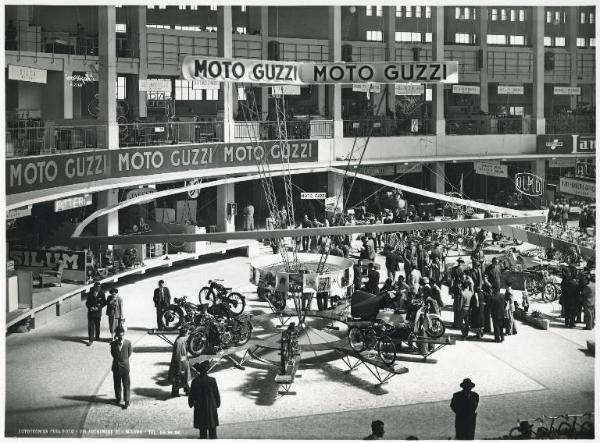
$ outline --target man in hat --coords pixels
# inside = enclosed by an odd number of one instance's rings
[[[532,429],[534,425],[529,423],[526,419],[525,421],[520,421],[519,424],[519,430],[520,434],[519,436],[514,439],[517,439],[530,440],[534,438],[532,434]]]
[[[384,429],[384,422],[380,420],[376,420],[371,423],[371,425],[372,433],[363,440],[382,440],[385,432]]]
[[[106,303],[106,297],[99,282],[95,282],[86,299],[86,306],[88,310],[88,346],[90,346],[94,341],[99,339],[100,331],[100,325],[102,314],[102,310]]]
[[[107,298],[107,302],[106,313],[108,317],[109,325],[109,329],[111,334],[111,338],[114,339],[115,338],[114,334],[115,329],[122,326],[124,317],[123,312],[123,302],[122,298],[118,294],[118,289],[113,287],[109,291],[109,297]]]
[[[449,291],[453,299],[453,327],[458,328],[460,327],[460,319],[462,299],[462,290],[461,288],[463,271],[461,266],[464,264],[464,260],[460,256],[457,260],[456,264],[450,271],[450,286]]]
[[[479,395],[471,390],[476,386],[469,378],[465,378],[460,385],[462,391],[454,393],[451,402],[451,408],[456,415],[455,420],[456,439],[461,440],[474,440],[478,402],[479,402]]]
[[[490,266],[486,269],[486,273],[491,284],[494,290],[499,290],[501,286],[502,280],[502,270],[503,272],[502,266],[498,261],[497,257],[494,257]]]
[[[216,380],[212,377],[208,376],[208,371],[210,367],[209,361],[204,361],[201,363],[196,363],[193,367],[199,374],[192,382],[188,398],[188,403],[190,408],[194,407],[194,427],[199,429],[200,439],[206,439],[208,434],[209,439],[217,439],[217,434],[216,429],[219,424],[217,409],[220,407],[220,395]]]
[[[190,369],[187,354],[187,350],[186,346],[187,342],[187,328],[181,328],[179,331],[179,335],[175,341],[173,347],[172,357],[169,369],[168,378],[172,384],[172,397],[179,397],[179,389],[182,388],[187,396],[189,389]]]
[[[377,295],[379,294],[379,287],[380,275],[378,271],[374,267],[374,263],[368,263],[368,280],[366,284],[366,290],[371,293]]]
[[[170,292],[168,288],[164,286],[164,280],[160,279],[158,283],[158,288],[155,289],[153,299],[155,306],[157,314],[157,321],[158,329],[162,329],[162,314],[165,309],[170,305],[171,301],[171,297]]]
[[[111,355],[113,359],[112,367],[116,403],[120,405],[121,399],[121,385],[123,388],[124,405],[122,409],[128,409],[130,402],[130,370],[129,359],[132,353],[131,341],[124,339],[124,330],[121,326],[115,329],[116,338],[111,342],[110,349]]]
[[[494,290],[492,287],[491,292],[489,304],[490,306],[489,310],[491,317],[495,340],[497,342],[504,342],[504,321],[506,308],[506,304],[504,296],[500,294],[499,290]]]

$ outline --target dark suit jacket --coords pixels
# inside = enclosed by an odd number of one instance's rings
[[[167,307],[171,302],[171,297],[170,292],[168,288],[163,286],[163,296],[161,300],[160,292],[160,288],[156,288],[154,291],[153,302],[154,300],[155,307],[158,307],[159,305],[163,307]]]
[[[88,310],[88,316],[93,317],[101,317],[103,308],[106,304],[106,298],[105,293],[101,290],[96,294],[92,289],[88,294],[86,300],[86,306]]]
[[[192,382],[188,399],[188,403],[190,407],[194,407],[194,427],[199,429],[206,428],[213,428],[219,425],[218,414],[217,410],[220,406],[220,396],[216,380],[206,374],[202,374],[195,378]]]
[[[451,409],[456,413],[456,421],[468,421],[473,419],[476,415],[476,410],[478,406],[479,396],[476,392],[459,391],[459,392],[454,393],[451,402]]]
[[[493,318],[499,319],[504,318],[505,314],[505,298],[498,292],[497,292],[491,296],[489,302],[490,308],[489,308],[492,319]]]
[[[578,301],[579,288],[578,281],[574,279],[565,280],[561,283],[562,289],[562,293],[560,301],[563,306],[568,307],[575,306]]]
[[[122,375],[128,374],[130,369],[129,362],[129,358],[132,353],[132,348],[131,343],[128,339],[123,339],[123,344],[121,350],[119,350],[119,345],[118,340],[113,340],[111,343],[111,354],[113,358],[112,369],[113,372],[118,372]]]

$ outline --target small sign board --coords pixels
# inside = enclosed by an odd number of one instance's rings
[[[309,199],[325,199],[326,197],[326,193],[324,192],[304,192],[302,193],[301,194],[301,198],[302,200]]]
[[[515,180],[516,190],[521,193],[525,195],[537,197],[542,195],[544,190],[544,184],[543,179],[531,173],[516,173]]]
[[[8,79],[12,80],[24,81],[31,82],[47,84],[47,71],[45,70],[32,68],[23,66],[12,65],[8,64]]]
[[[424,85],[419,83],[395,83],[395,95],[422,95],[424,91]]]
[[[146,91],[167,92],[171,92],[171,79],[140,79],[138,86],[140,91]]]
[[[216,90],[220,89],[220,85],[218,81],[209,80],[201,79],[196,79],[192,81],[192,89],[195,90]]]
[[[418,173],[422,173],[423,171],[423,164],[421,163],[412,163],[414,164],[400,165],[396,165],[396,174],[401,175],[399,174]]]
[[[480,95],[480,86],[472,85],[452,85],[452,92],[455,94],[461,94]]]
[[[566,87],[554,86],[554,95],[581,95],[581,88],[579,87]]]
[[[272,89],[272,95],[276,96],[285,95],[301,95],[301,90],[300,86],[296,85],[283,85],[279,86],[273,86]]]
[[[508,178],[508,169],[507,165],[497,164],[499,163],[478,162],[474,162],[474,168],[476,173],[480,175],[492,176],[499,177],[503,177]]]
[[[31,215],[31,210],[32,206],[30,204],[29,206],[8,210],[6,212],[6,218],[7,220],[20,218]]]
[[[63,211],[77,208],[87,206],[92,204],[92,194],[83,194],[85,195],[76,196],[58,200],[56,200],[54,206],[55,212],[59,212]]]
[[[569,157],[563,158],[565,157],[561,158],[557,158],[551,159],[549,161],[549,167],[552,168],[568,168],[575,167],[576,165],[576,158],[574,157]]]
[[[500,95],[523,95],[524,93],[524,87],[522,86],[510,86],[498,85],[498,88],[497,93]]]
[[[352,91],[356,92],[360,92],[371,93],[369,92],[380,93],[381,91],[381,85],[378,83],[353,83],[352,86]]]

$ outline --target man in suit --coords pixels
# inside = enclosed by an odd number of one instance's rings
[[[490,307],[489,311],[491,316],[494,333],[495,341],[498,342],[504,342],[504,330],[503,326],[505,314],[506,307],[505,306],[505,298],[499,291],[492,288],[491,291],[490,303]]]
[[[179,331],[179,335],[175,341],[173,347],[172,357],[169,369],[168,378],[172,384],[172,397],[179,397],[179,389],[182,387],[186,395],[189,391],[189,387],[190,369],[187,354],[187,328],[181,328]]]
[[[451,268],[449,273],[450,279],[450,285],[449,290],[450,294],[453,298],[453,327],[458,328],[460,327],[460,321],[462,297],[462,288],[461,290],[463,272],[462,267],[465,261],[461,258],[458,258],[455,266]]]
[[[164,286],[164,280],[160,279],[158,283],[159,286],[154,291],[153,301],[157,312],[157,321],[158,329],[162,329],[163,326],[161,317],[164,310],[170,305],[171,301],[171,297],[170,292],[168,288]]]
[[[363,439],[366,440],[379,440],[383,439],[384,433],[385,435],[384,426],[384,422],[380,420],[376,420],[371,423],[371,427],[372,433],[368,436]]]
[[[366,290],[371,293],[377,295],[379,294],[379,287],[380,275],[378,271],[374,267],[373,263],[368,263],[368,280],[366,286]]]
[[[100,331],[100,325],[102,314],[102,310],[106,303],[106,297],[99,282],[95,282],[86,299],[86,306],[88,310],[88,346],[91,346],[94,341],[99,339]]]
[[[217,434],[216,429],[219,424],[217,409],[220,407],[220,396],[218,386],[216,380],[212,377],[208,376],[208,371],[210,367],[210,362],[205,360],[201,363],[196,363],[193,367],[199,374],[192,382],[188,398],[188,403],[190,408],[194,407],[194,427],[199,429],[200,439],[207,439],[207,434],[210,439],[217,439]]]
[[[565,326],[568,328],[575,328],[575,320],[577,313],[576,309],[578,302],[579,290],[578,286],[579,286],[577,279],[575,277],[575,273],[574,269],[569,269],[566,273],[565,277],[561,283],[562,294],[559,300],[560,304],[564,307],[565,317]]]
[[[502,270],[503,272],[502,266],[498,261],[496,257],[494,257],[490,266],[486,269],[486,273],[491,284],[494,290],[499,290],[501,286],[502,280]]]
[[[588,330],[592,330],[595,325],[595,282],[590,278],[585,275],[582,282],[583,286],[580,292],[581,294],[582,304],[584,313],[585,329]]]
[[[474,440],[478,402],[479,402],[479,395],[471,390],[476,386],[469,378],[465,378],[460,385],[462,391],[454,393],[451,402],[451,408],[456,415],[455,420],[456,440]]]
[[[124,329],[120,327],[115,330],[116,338],[111,343],[111,348],[110,348],[112,359],[113,357],[112,367],[115,395],[116,403],[120,405],[121,399],[121,384],[123,389],[124,404],[123,409],[128,409],[130,402],[130,370],[129,359],[132,353],[131,341],[124,339]]]
[[[122,326],[124,317],[123,312],[123,302],[122,298],[118,294],[118,288],[111,288],[109,291],[109,297],[107,298],[107,302],[106,313],[108,317],[109,325],[109,329],[111,334],[111,338],[114,339],[115,337],[115,329]]]

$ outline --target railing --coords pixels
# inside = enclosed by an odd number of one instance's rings
[[[546,118],[546,134],[595,134],[595,115],[571,115],[567,114],[565,115],[555,116]]]
[[[78,150],[83,149],[102,149],[106,148],[106,125],[60,126],[48,126],[24,127],[14,127],[6,129],[6,157],[36,155],[55,152]]]
[[[333,122],[329,120],[290,120],[286,122],[287,135],[289,139],[312,139],[333,138]],[[278,126],[276,121],[253,122],[237,121],[234,127],[234,136],[238,139],[258,138],[262,140],[278,140]]]
[[[403,118],[401,119],[371,120],[344,120],[343,125],[344,133],[344,137],[365,137],[369,136],[376,137],[401,136],[422,135],[434,134],[435,129],[433,120],[425,118]]]
[[[468,116],[452,118],[446,118],[446,134],[449,135],[513,134],[530,134],[535,132],[533,121],[530,117],[514,116],[497,116],[475,115],[473,116]]]
[[[128,123],[119,125],[119,143],[120,147],[134,146],[146,146],[168,144],[198,143],[217,142],[223,141],[223,122],[157,122],[145,123]]]

